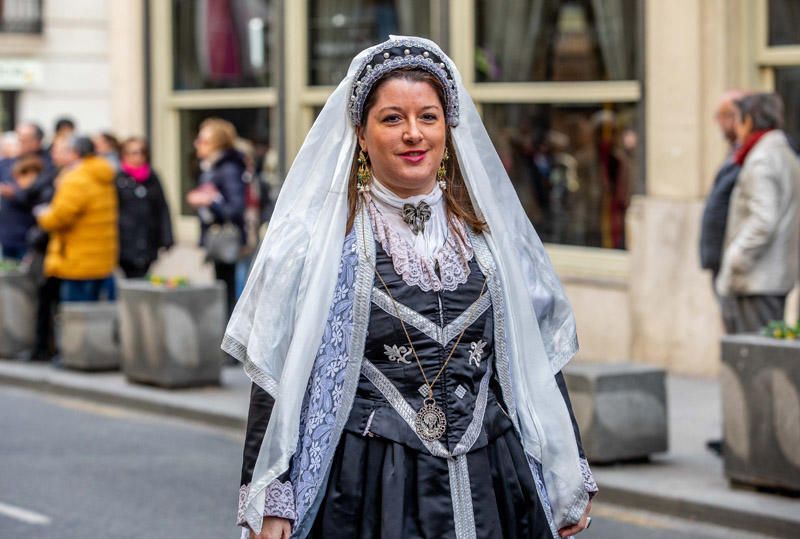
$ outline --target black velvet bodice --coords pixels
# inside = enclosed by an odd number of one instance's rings
[[[447,430],[440,440],[450,452],[456,447],[473,419],[482,380],[487,377],[484,393],[488,399],[483,428],[473,448],[482,447],[490,439],[510,428],[511,424],[497,404],[495,384],[491,383],[494,367],[494,321],[488,285],[484,287],[485,277],[474,257],[469,263],[469,278],[454,291],[428,291],[406,284],[395,271],[391,258],[378,243],[376,247],[376,269],[383,281],[375,275],[370,316],[364,355],[394,386],[415,412],[423,406],[424,380],[401,323],[402,319],[417,355],[429,381],[433,380],[455,345],[455,351],[434,387],[435,400],[447,417]],[[374,384],[362,374],[360,378],[355,401],[346,429],[364,435],[381,436],[422,451],[424,447],[413,431]]]

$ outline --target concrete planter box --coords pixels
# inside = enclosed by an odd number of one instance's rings
[[[653,454],[668,451],[667,401],[664,370],[635,364],[616,364],[573,362],[564,371],[576,419],[581,431],[583,447],[588,460],[593,463],[607,463],[646,458]]]
[[[223,357],[220,345],[222,340],[226,313],[223,284],[170,288],[155,286],[144,280],[121,280],[118,287],[118,302],[122,359],[122,368],[128,380],[165,387],[185,387],[201,385],[219,384]]]
[[[117,307],[115,303],[103,302],[88,302],[84,303],[62,303],[58,317],[60,350],[64,367],[88,371],[117,370],[120,364],[120,354],[116,334]]]
[[[756,335],[733,335],[722,338],[721,394],[723,407],[724,467],[726,476],[734,481],[757,486],[785,489],[800,492],[800,342],[778,340]]]
[[[35,282],[28,276],[16,271],[0,272],[0,358],[15,358],[25,351],[31,350],[35,342],[36,308],[37,304],[37,288]]]

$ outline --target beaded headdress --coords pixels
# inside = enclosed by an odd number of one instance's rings
[[[377,46],[372,50],[372,54],[365,59],[359,69],[353,84],[349,107],[350,118],[354,126],[360,126],[363,120],[363,110],[366,99],[375,84],[391,71],[403,68],[415,68],[424,70],[435,76],[441,82],[445,96],[445,114],[447,124],[452,127],[458,125],[459,106],[457,85],[443,53],[437,48],[430,46],[430,42],[412,39],[392,39]]]

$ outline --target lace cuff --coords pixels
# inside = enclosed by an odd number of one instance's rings
[[[267,486],[266,493],[264,516],[278,517],[294,521],[296,518],[295,503],[293,486],[290,481],[283,482],[276,478]]]
[[[265,508],[263,514],[265,516],[279,517],[294,521],[296,517],[294,494],[292,483],[289,481],[283,482],[276,478],[266,488]],[[240,486],[237,519],[237,525],[242,526],[247,530],[247,523],[245,517],[246,505],[250,487],[249,483]]]
[[[581,457],[580,462],[580,466],[585,488],[587,493],[589,493],[590,497],[593,497],[599,490],[592,473],[589,464],[587,460]]]

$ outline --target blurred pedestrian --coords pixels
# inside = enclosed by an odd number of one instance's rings
[[[35,223],[32,213],[32,201],[39,190],[44,189],[52,183],[53,168],[51,159],[42,146],[44,134],[41,128],[35,123],[23,123],[17,127],[16,132],[20,154],[0,167],[0,190],[0,245],[3,251],[3,257],[18,260],[26,253],[26,236]],[[12,172],[19,159],[34,158],[42,164],[42,168],[35,181],[23,188],[14,180]]]
[[[44,137],[44,133],[41,127],[35,123],[30,122],[24,123],[17,127],[16,132],[19,143],[19,157],[34,155],[42,160],[45,170],[52,170],[52,161],[48,152],[43,145]]]
[[[36,223],[29,206],[21,202],[21,197],[17,196],[20,191],[25,192],[35,183],[36,179],[43,169],[43,163],[39,158],[33,155],[27,155],[14,161],[12,168],[12,182],[0,182],[0,247],[2,251],[2,258],[20,261],[27,252],[27,236],[29,231]]]
[[[237,135],[235,127],[228,121],[217,118],[209,118],[202,123],[194,144],[201,171],[198,187],[188,193],[187,202],[198,211],[201,224],[201,242],[214,265],[216,279],[224,281],[226,288],[227,314],[231,314],[235,301],[235,285],[236,267],[245,239],[244,223],[246,188],[245,178],[246,166],[242,154],[233,147]]]
[[[74,135],[76,128],[75,121],[68,117],[60,117],[55,121],[54,127],[53,142],[57,139]]]
[[[127,278],[140,278],[146,275],[151,265],[158,258],[159,248],[169,249],[173,244],[173,239],[170,212],[158,175],[152,169],[149,160],[149,151],[146,139],[142,137],[130,137],[121,144],[121,169],[116,178],[116,182],[119,204],[119,217],[120,267]]]
[[[0,137],[0,161],[10,160],[18,157],[20,150],[18,137],[14,131],[10,131],[3,133]]]
[[[111,132],[105,131],[106,132],[101,132],[92,137],[92,141],[95,146],[95,150],[98,156],[106,159],[111,164],[115,171],[120,171],[120,143],[116,136]]]
[[[731,194],[736,183],[740,169],[740,165],[734,161],[734,153],[737,147],[736,112],[735,100],[743,98],[746,94],[739,90],[732,90],[724,93],[719,102],[714,117],[723,136],[728,146],[726,157],[716,174],[711,190],[706,201],[701,224],[699,248],[701,268],[711,271],[712,277],[712,288],[720,268],[727,220]]]
[[[57,188],[51,206],[37,212],[38,224],[51,235],[44,264],[45,275],[61,279],[61,301],[97,301],[104,289],[113,300],[113,291],[108,289],[111,276],[118,260],[118,244],[117,197],[114,181],[114,171],[105,159],[96,156],[93,142],[85,137],[70,136],[56,141],[56,151],[64,154],[60,158],[65,164],[57,180]]]
[[[716,289],[721,298],[723,320],[728,333],[757,332],[772,320],[783,320],[786,297],[797,281],[800,263],[800,164],[782,129],[784,109],[781,97],[773,93],[756,93],[736,100],[736,128],[739,145],[733,160],[742,168],[731,196],[722,261],[716,281]]]
[[[244,223],[245,239],[236,268],[236,277],[235,296],[237,300],[245,286],[252,260],[260,241],[260,233],[263,220],[265,199],[268,195],[268,188],[257,169],[255,157],[255,145],[247,139],[237,138],[234,146],[243,156],[246,169],[243,177],[246,185],[245,192],[245,202]]]

